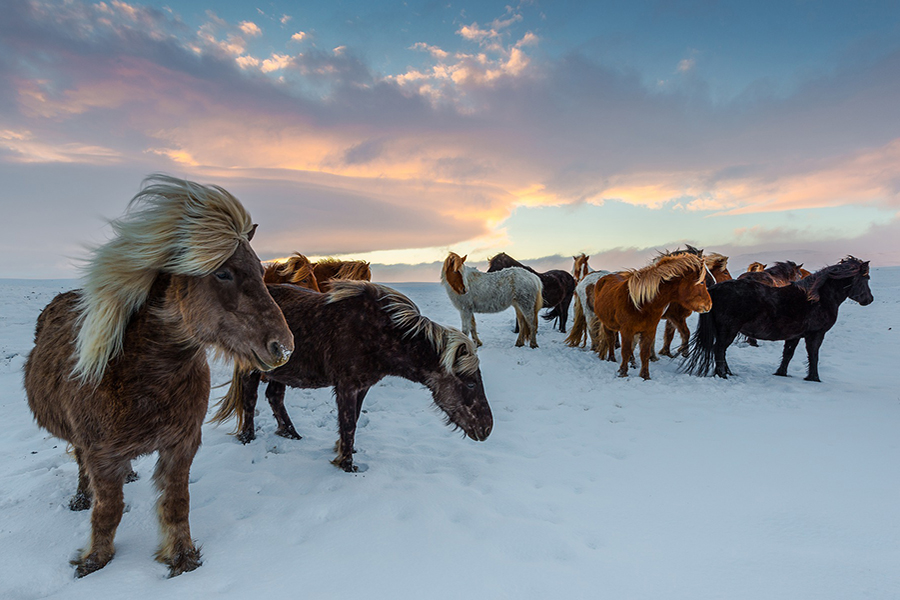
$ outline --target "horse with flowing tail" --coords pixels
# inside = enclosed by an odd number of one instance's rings
[[[450,252],[442,267],[441,281],[452,303],[460,313],[463,333],[471,335],[477,346],[483,345],[477,334],[474,313],[498,313],[512,306],[516,311],[518,331],[516,346],[523,346],[527,338],[532,349],[537,347],[538,312],[542,305],[542,282],[538,276],[522,268],[512,267],[491,273],[484,273],[464,264],[467,257]]]
[[[574,263],[572,274],[576,282],[579,282],[591,272],[588,262],[590,256],[583,253],[573,256]]]
[[[572,275],[562,270],[552,270],[541,273],[523,264],[506,254],[502,252],[489,259],[488,273],[496,272],[511,267],[518,267],[537,275],[541,280],[542,288],[543,307],[551,309],[543,317],[546,321],[556,320],[559,331],[565,334],[568,314],[576,284],[575,280]]]
[[[666,321],[663,338],[663,347],[658,354],[674,358],[677,354],[687,357],[690,338],[690,331],[686,322],[692,311],[678,303],[672,303],[666,310],[662,317]],[[708,272],[706,280],[707,287],[733,278],[727,268],[728,257],[717,253],[703,254],[701,250],[701,258]],[[671,345],[677,329],[682,342],[675,355],[671,350]]]
[[[363,261],[344,261],[332,258],[325,258],[313,264],[313,270],[317,281],[322,292],[326,292],[330,290],[332,281],[341,280],[371,281],[371,274],[370,263]]]
[[[240,364],[267,371],[286,362],[295,344],[283,316],[263,284],[261,263],[249,244],[256,226],[237,198],[218,186],[207,186],[162,175],[149,176],[122,218],[111,223],[115,237],[95,250],[87,265],[82,289],[59,294],[38,316],[34,346],[25,363],[25,391],[37,424],[71,444],[78,466],[78,490],[70,505],[73,510],[87,509],[93,501],[90,543],[73,562],[78,578],[104,567],[114,556],[113,540],[124,510],[123,486],[132,458],[158,451],[154,481],[161,494],[157,507],[163,540],[156,556],[173,576],[200,566],[200,553],[191,537],[189,522],[189,469],[201,441],[201,426],[207,410],[210,380],[206,349],[211,347]]]
[[[874,301],[869,286],[869,262],[850,256],[839,263],[822,269],[806,278],[786,286],[773,287],[757,281],[741,279],[720,283],[710,289],[713,305],[711,311],[700,316],[697,329],[692,337],[690,354],[682,368],[691,374],[708,375],[713,366],[715,375],[724,378],[732,374],[726,359],[726,350],[739,333],[760,339],[785,341],[782,360],[774,375],[787,376],[788,365],[801,338],[805,340],[808,358],[807,381],[820,381],[818,370],[819,349],[826,334],[836,322],[840,305],[849,297],[864,307]]]
[[[593,296],[595,284],[600,278],[610,274],[609,271],[600,270],[589,273],[583,276],[576,286],[574,297],[573,316],[573,322],[565,342],[569,347],[583,347],[589,336],[591,341],[591,350],[596,352],[597,344],[596,330],[594,324]]]
[[[265,283],[288,283],[319,292],[321,291],[311,263],[306,256],[296,253],[285,261],[269,265],[265,268],[263,279]]]
[[[301,439],[284,407],[285,387],[310,388],[333,387],[338,408],[339,438],[335,447],[337,456],[332,463],[348,472],[356,471],[353,456],[356,428],[363,402],[369,389],[386,376],[402,377],[425,386],[431,391],[434,402],[444,413],[448,423],[460,428],[473,440],[484,441],[492,430],[492,415],[484,390],[474,343],[458,330],[442,326],[422,316],[414,303],[401,293],[382,285],[349,281],[333,281],[330,293],[320,294],[285,285],[269,285],[270,293],[282,310],[295,337],[303,340],[286,364],[265,374],[266,395],[278,424],[277,434],[287,438]],[[255,438],[254,414],[261,375],[258,370],[249,370],[236,366],[231,386],[213,420],[220,423],[236,414],[239,440],[246,444]]]
[[[599,279],[595,285],[594,296],[595,328],[599,336],[598,353],[601,358],[614,361],[614,351],[616,332],[621,334],[622,358],[618,376],[625,377],[628,373],[628,366],[633,354],[633,342],[636,335],[640,335],[641,377],[650,380],[649,363],[657,326],[667,306],[671,303],[677,303],[700,313],[707,312],[711,306],[711,300],[705,284],[707,272],[700,258],[692,254],[665,256],[641,269],[609,274]]]

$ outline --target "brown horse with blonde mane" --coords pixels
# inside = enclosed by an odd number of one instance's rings
[[[327,258],[313,263],[314,273],[322,292],[328,292],[331,287],[330,282],[334,280],[342,280],[371,281],[371,274],[370,263],[363,261],[344,261],[332,258]]]
[[[189,524],[189,471],[201,441],[201,426],[206,415],[210,388],[207,349],[211,347],[245,367],[266,371],[286,363],[294,347],[293,338],[282,314],[263,284],[259,258],[248,244],[256,227],[241,203],[224,189],[158,175],[148,178],[122,218],[112,223],[115,237],[95,250],[86,270],[83,288],[58,295],[38,316],[34,348],[25,362],[25,391],[37,424],[72,445],[78,466],[78,489],[69,506],[74,511],[92,507],[90,544],[73,560],[78,578],[102,568],[113,558],[115,533],[124,512],[123,486],[134,457],[158,452],[154,481],[161,494],[157,506],[162,542],[156,556],[174,576],[201,566],[200,552],[192,539]]]
[[[687,357],[689,348],[690,332],[686,320],[691,315],[691,310],[677,303],[672,303],[663,314],[663,318],[666,322],[663,339],[663,347],[658,354],[674,358],[678,354]],[[702,260],[708,272],[707,287],[733,278],[727,268],[728,257],[718,253],[702,254]],[[682,343],[674,355],[670,349],[677,329]]]
[[[273,263],[266,267],[263,276],[264,282],[268,284],[277,284],[282,283],[291,284],[318,292],[321,292],[313,268],[313,264],[303,254],[296,253],[286,261]]]
[[[614,362],[614,348],[617,331],[621,336],[622,358],[618,376],[627,377],[629,363],[632,359],[634,337],[640,334],[641,378],[650,379],[649,364],[657,327],[665,309],[672,303],[676,303],[703,314],[711,309],[711,300],[705,284],[707,272],[700,258],[692,254],[674,256],[663,256],[645,268],[609,274],[599,279],[595,286],[594,295],[595,327],[598,334],[598,353],[601,357]]]

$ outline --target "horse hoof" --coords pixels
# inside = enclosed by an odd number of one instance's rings
[[[652,378],[648,375],[641,375],[642,379],[646,381],[648,381]]]
[[[821,382],[820,378],[817,376],[814,377],[808,376],[803,380],[808,381],[817,382]]]
[[[672,352],[670,350],[664,349],[657,353],[661,356],[665,356],[670,358],[674,358],[674,355],[670,353]]]
[[[659,357],[657,356],[651,356],[649,360],[653,362],[657,362],[659,361]]]
[[[169,566],[169,578],[177,576],[183,573],[193,571],[202,565],[200,550],[196,548],[192,548],[177,553],[165,563]]]
[[[255,431],[243,431],[236,436],[238,440],[241,443],[245,445],[248,444],[255,439]]]
[[[112,553],[107,557],[100,557],[95,554],[92,554],[86,557],[72,560],[71,564],[76,566],[75,575],[76,578],[81,578],[94,572],[106,566],[113,557]]]
[[[302,439],[302,436],[298,434],[294,427],[288,428],[278,428],[275,432],[276,435],[289,439],[299,440]]]
[[[91,506],[91,498],[89,495],[79,492],[72,497],[69,503],[69,509],[73,511],[81,511],[88,510]]]
[[[127,475],[126,474],[125,483],[131,483],[139,480],[141,478],[140,477],[137,472],[135,472],[132,468]]]
[[[776,371],[773,375],[783,377],[788,377],[788,374],[785,372]]]

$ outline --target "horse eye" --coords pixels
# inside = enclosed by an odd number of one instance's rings
[[[475,383],[470,382],[468,383],[467,384],[467,388],[471,390],[474,390],[476,386],[475,387]]]
[[[215,272],[215,276],[218,280],[223,281],[230,281],[234,279],[230,271],[223,269]]]

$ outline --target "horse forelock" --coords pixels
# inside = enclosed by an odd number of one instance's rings
[[[658,256],[650,265],[637,270],[628,270],[623,273],[627,280],[630,298],[635,307],[640,308],[643,304],[654,301],[659,293],[659,287],[665,281],[684,276],[693,271],[697,272],[698,276],[697,283],[705,282],[706,272],[703,263],[699,257],[691,252],[682,254]]]
[[[718,253],[712,253],[708,254],[704,254],[702,258],[705,264],[712,269],[716,269],[723,270],[727,267],[728,257]]]
[[[94,249],[84,268],[83,285],[78,306],[77,335],[73,375],[83,382],[99,382],[109,361],[121,351],[126,326],[131,315],[143,305],[157,276],[161,273],[196,276],[209,274],[224,263],[235,251],[240,242],[248,240],[254,226],[248,212],[236,198],[219,186],[205,185],[158,174],[145,178],[141,191],[132,198],[124,216],[111,222],[114,235],[108,242]]]

